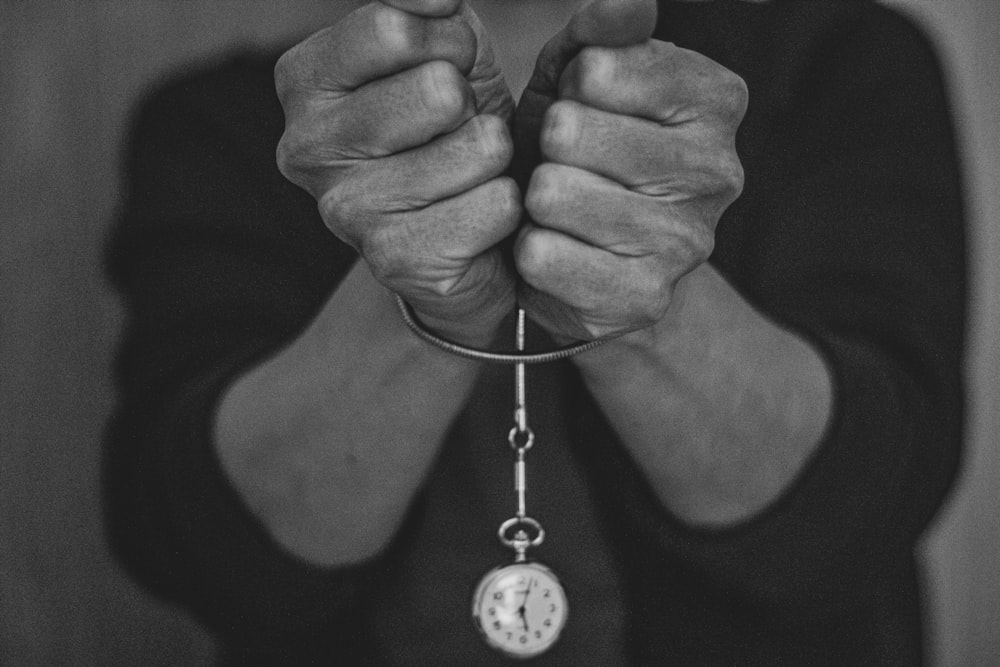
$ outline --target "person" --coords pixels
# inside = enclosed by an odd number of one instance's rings
[[[527,405],[537,442],[527,457],[530,513],[545,525],[546,540],[530,553],[556,571],[569,596],[566,628],[537,664],[919,664],[922,659],[916,542],[954,480],[962,428],[961,364],[965,290],[961,190],[944,85],[928,41],[906,19],[870,3],[593,1],[582,5],[483,3],[480,16],[463,0],[387,0],[360,7],[276,58],[247,55],[169,84],[146,101],[133,128],[126,203],[110,249],[111,274],[125,296],[130,321],[118,362],[123,396],[109,436],[106,477],[110,536],[125,565],[153,592],[185,606],[219,637],[230,664],[504,664],[468,620],[472,589],[485,571],[512,559],[495,530],[515,510],[507,435],[514,398],[512,369],[457,357],[414,336],[397,311],[398,294],[420,328],[465,347],[511,348],[515,303],[528,313],[528,347],[545,350],[575,341],[603,340],[597,348],[527,370]],[[517,102],[494,55],[529,49],[516,17],[550,35]]]

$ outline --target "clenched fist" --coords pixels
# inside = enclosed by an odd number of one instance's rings
[[[598,0],[584,7],[544,48],[517,112],[517,145],[538,146],[541,163],[533,171],[524,201],[530,220],[520,231],[515,249],[516,268],[524,282],[519,298],[534,318],[556,334],[572,338],[611,337],[650,326],[666,315],[679,279],[705,261],[712,251],[715,223],[742,190],[743,172],[735,150],[735,135],[747,105],[747,90],[741,78],[702,55],[649,38],[656,21],[654,0]]]
[[[667,314],[679,280],[709,258],[717,219],[742,189],[742,170],[735,149],[735,134],[746,108],[747,92],[741,78],[705,57],[650,38],[656,19],[655,0],[592,0],[541,51],[531,80],[511,120],[513,103],[476,15],[460,0],[389,0],[365,6],[289,51],[277,64],[277,87],[286,115],[286,130],[277,153],[282,173],[317,197],[323,219],[335,234],[358,250],[380,282],[405,298],[427,326],[454,340],[483,342],[518,299],[535,319],[559,338],[586,339],[612,337],[651,326]],[[498,244],[516,232],[512,258],[505,257]],[[524,192],[506,175],[513,158]]]
[[[522,214],[521,196],[513,180],[504,175],[514,150],[507,125],[514,105],[476,16],[457,0],[397,0],[366,5],[286,52],[276,66],[276,88],[285,112],[286,128],[277,150],[281,173],[317,198],[322,218],[333,233],[359,251],[379,281],[405,298],[428,326],[457,340],[483,341],[514,304],[514,276],[496,245],[515,230]]]

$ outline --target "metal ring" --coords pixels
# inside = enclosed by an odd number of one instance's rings
[[[563,359],[594,348],[604,343],[606,339],[578,342],[558,349],[536,353],[510,352],[496,352],[467,347],[440,337],[423,328],[416,319],[409,306],[399,295],[395,294],[395,299],[403,320],[409,329],[421,339],[445,351],[465,358],[494,363],[514,364],[518,363],[529,364],[543,363]]]
[[[522,431],[517,425],[511,428],[508,436],[508,440],[511,446],[515,451],[526,452],[532,448],[535,437],[533,431],[530,427]],[[526,440],[523,445],[517,444],[516,440],[518,434],[526,434]]]
[[[498,530],[498,537],[503,544],[516,550],[522,550],[530,546],[535,547],[541,544],[544,538],[545,534],[544,530],[539,522],[529,517],[513,517],[501,524]],[[519,525],[528,526],[535,532],[535,537],[524,540],[519,540],[515,538],[509,538],[506,533],[512,528]]]

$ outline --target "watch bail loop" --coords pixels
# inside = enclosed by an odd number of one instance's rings
[[[540,523],[532,518],[526,517],[513,517],[504,522],[498,529],[498,537],[502,544],[514,550],[517,555],[516,562],[525,560],[525,553],[529,547],[536,547],[544,541],[545,532]]]

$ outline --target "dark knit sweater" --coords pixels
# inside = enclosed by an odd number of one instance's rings
[[[537,664],[776,665],[918,664],[921,660],[916,542],[954,479],[961,439],[961,365],[965,288],[963,224],[956,154],[940,71],[925,38],[904,19],[866,2],[662,3],[656,37],[704,53],[744,77],[752,94],[737,144],[746,172],[745,192],[720,220],[712,263],[761,311],[815,343],[835,375],[834,415],[819,450],[785,494],[757,517],[729,530],[691,529],[664,510],[568,361],[532,374],[532,418],[541,443],[531,456],[531,507],[550,533],[538,556],[561,576],[570,596],[570,623],[560,643]],[[482,645],[469,619],[470,591],[482,572],[510,558],[494,539],[495,526],[511,514],[510,453],[503,439],[510,424],[510,370],[489,370],[475,389],[397,537],[381,556],[355,567],[327,570],[302,563],[276,546],[230,486],[212,452],[211,419],[221,392],[235,376],[280,348],[305,327],[356,258],[324,228],[312,198],[280,177],[273,158],[284,120],[272,88],[273,57],[247,55],[165,85],[147,100],[137,117],[127,164],[128,195],[110,247],[110,271],[125,300],[129,322],[119,358],[120,404],[109,433],[105,479],[110,538],[127,568],[154,593],[185,606],[217,635],[233,664],[491,664],[502,661]]]

